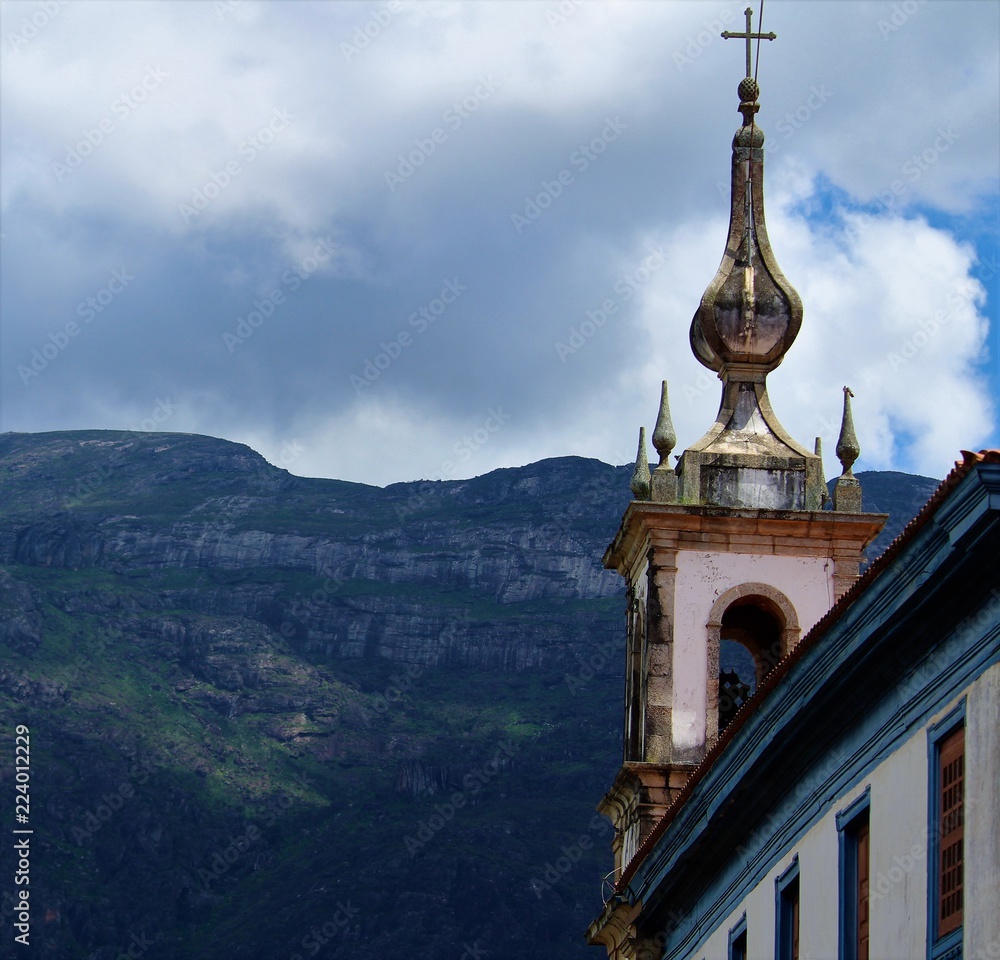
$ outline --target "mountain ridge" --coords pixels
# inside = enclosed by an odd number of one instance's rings
[[[416,960],[455,957],[584,958],[582,931],[600,906],[599,879],[609,868],[610,829],[593,811],[619,763],[624,601],[619,579],[599,562],[628,501],[631,468],[573,456],[497,470],[470,480],[414,481],[381,487],[293,475],[240,444],[192,435],[63,432],[0,435],[0,701],[5,716],[31,727],[38,780],[36,932],[51,954],[72,960],[113,960],[139,936],[148,958],[373,958],[404,944]],[[900,488],[860,473],[878,508],[889,507],[896,533],[937,484],[912,478]]]

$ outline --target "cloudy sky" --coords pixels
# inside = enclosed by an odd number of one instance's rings
[[[680,450],[698,439],[715,418],[720,384],[691,355],[687,337],[692,314],[722,255],[727,231],[730,149],[745,58],[744,41],[720,39],[721,29],[742,30],[745,1],[341,2],[6,0],[0,5],[2,184],[0,235],[2,430],[149,429],[202,433],[245,442],[296,474],[372,482],[463,477],[570,453],[620,463],[633,460],[638,425],[653,427],[661,379],[668,379]],[[806,308],[801,334],[768,386],[777,416],[801,443],[822,435],[831,477],[844,383],[854,390],[862,469],[895,469],[942,477],[960,450],[998,444],[999,329],[1000,3],[957,0],[766,0],[762,27],[779,35],[760,50],[761,126],[767,135],[766,202],[771,247]]]

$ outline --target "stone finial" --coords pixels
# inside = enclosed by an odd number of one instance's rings
[[[635,499],[642,500],[648,500],[650,495],[650,472],[647,458],[645,428],[640,426],[637,455],[635,466],[631,480],[630,487]]]
[[[844,401],[842,425],[836,448],[836,454],[842,465],[843,471],[842,476],[846,478],[853,478],[852,468],[861,451],[854,429],[850,400],[855,395],[846,384],[843,388],[844,394]]]
[[[850,398],[854,396],[848,387],[844,386],[844,404],[842,426],[836,449],[836,454],[842,465],[842,474],[838,479],[834,487],[833,498],[834,511],[850,513],[860,513],[862,508],[862,497],[861,484],[852,472],[853,465],[860,453],[860,446],[855,433],[850,402]]]
[[[814,443],[814,454],[819,460],[821,470],[822,468],[822,438],[816,435]],[[820,508],[822,509],[830,498],[826,487],[824,483],[821,492]]]
[[[758,100],[760,91],[758,85],[754,79],[748,76],[741,81],[738,88],[740,103],[738,109],[743,118],[744,126],[749,126],[753,124],[755,114],[761,109]]]
[[[652,443],[659,456],[658,468],[668,464],[670,454],[677,441],[669,409],[667,380],[662,380],[660,406],[656,423],[652,437]]]
[[[677,442],[669,408],[667,380],[662,381],[660,405],[652,439],[653,444],[659,456],[659,463],[652,473],[650,483],[650,499],[656,502],[669,503],[677,502],[678,494],[678,482],[675,470],[671,468],[669,461],[670,454]]]

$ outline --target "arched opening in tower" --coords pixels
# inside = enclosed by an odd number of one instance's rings
[[[759,596],[747,596],[735,601],[723,614],[720,635],[719,664],[719,733],[723,731],[746,701],[750,699],[761,681],[782,656],[782,638],[785,627],[784,618],[775,604],[767,598]]]

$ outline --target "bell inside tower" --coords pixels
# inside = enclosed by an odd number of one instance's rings
[[[781,611],[765,597],[749,596],[734,601],[723,614],[720,634],[719,663],[719,731],[723,731],[739,709],[753,694],[762,680],[782,656],[785,625]]]

